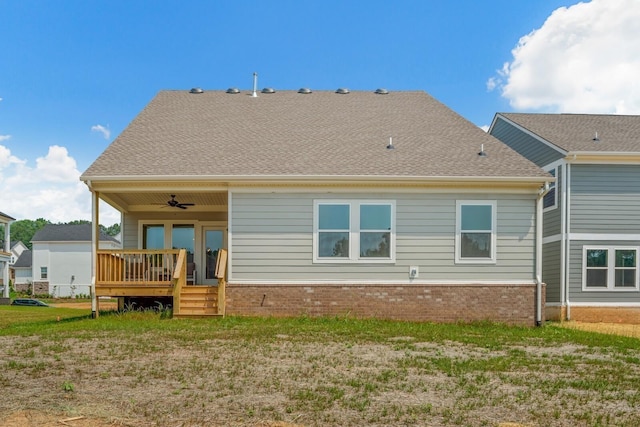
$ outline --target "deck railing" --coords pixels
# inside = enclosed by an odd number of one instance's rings
[[[126,286],[162,285],[173,286],[174,276],[179,250],[97,250],[96,277],[96,286],[111,286],[115,285]]]

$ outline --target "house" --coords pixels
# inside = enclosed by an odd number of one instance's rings
[[[48,224],[35,233],[32,239],[32,270],[31,275],[36,295],[41,294],[48,294],[54,297],[65,297],[81,295],[90,295],[91,279],[92,229],[91,224],[78,224],[74,225],[64,224]],[[120,247],[120,243],[109,235],[100,232],[100,247],[104,249],[116,249]]]
[[[15,281],[15,274],[13,270],[13,266],[16,261],[25,250],[28,250],[28,247],[21,241],[10,241],[9,251],[11,255],[10,260],[8,264],[9,272],[9,280],[13,282]],[[4,240],[0,240],[0,247],[4,247]],[[2,269],[0,269],[0,276],[4,273]]]
[[[2,292],[0,298],[4,304],[9,302],[9,263],[11,262],[10,239],[10,228],[11,222],[15,221],[15,219],[0,211],[0,225],[4,225],[4,232],[3,245],[0,249],[0,269],[2,282],[1,284]]]
[[[14,286],[16,291],[24,292],[32,290],[33,281],[32,262],[32,251],[28,249],[23,251],[12,266],[12,269],[14,273]],[[48,285],[45,289],[41,289],[42,293],[48,293]]]
[[[495,116],[489,132],[518,152],[558,178],[544,200],[543,281],[547,284],[546,303],[548,317],[590,321],[640,323],[640,298],[638,253],[640,249],[640,116],[581,114],[500,114]]]
[[[122,212],[123,251],[95,251],[96,295],[126,297],[163,295],[173,299],[174,315],[344,315],[441,322],[489,320],[532,325],[540,320],[542,284],[536,274],[543,192],[555,178],[422,91],[315,91],[305,88],[295,91],[241,91],[233,88],[226,91],[161,91],[80,177],[92,191],[94,224],[98,221],[100,199]],[[195,266],[197,286],[182,286],[189,257]],[[161,269],[150,264],[150,256],[162,256]],[[226,276],[215,273],[219,266],[226,267]],[[227,254],[228,261],[221,260],[215,254]]]

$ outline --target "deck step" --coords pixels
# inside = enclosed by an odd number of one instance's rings
[[[218,314],[218,288],[211,286],[186,286],[181,289],[180,296],[179,312],[174,314],[175,318],[210,317],[222,316]]]

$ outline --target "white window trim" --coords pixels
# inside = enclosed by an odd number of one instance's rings
[[[370,264],[389,263],[395,263],[396,252],[395,248],[396,208],[395,200],[364,200],[342,199],[320,199],[314,200],[313,211],[313,263],[337,264],[354,263]],[[349,244],[349,258],[342,258],[318,257],[319,230],[318,227],[319,223],[319,205],[349,205],[350,213]],[[391,208],[391,219],[390,258],[360,257],[360,205],[389,205]]]
[[[496,264],[497,260],[497,200],[456,200],[456,224],[455,247],[455,264]],[[492,221],[491,240],[491,254],[490,258],[463,258],[461,255],[461,208],[465,205],[480,205],[491,206]]]
[[[544,168],[545,171],[549,172],[553,171],[554,176],[556,179],[556,181],[550,183],[549,191],[554,190],[554,195],[553,204],[549,206],[543,208],[543,213],[557,209],[558,205],[558,169],[559,165],[554,165],[556,166],[548,167]]]
[[[639,290],[640,280],[640,262],[638,262],[638,256],[640,252],[640,247],[628,246],[609,246],[589,245],[587,246],[583,246],[582,269],[582,290],[586,292],[636,292]],[[627,287],[615,287],[615,250],[636,250],[635,286],[633,288]],[[606,269],[607,273],[607,287],[587,287],[587,250],[608,250],[607,259],[608,264]]]
[[[40,279],[43,280],[48,280],[48,267],[46,266],[41,266],[40,269]]]

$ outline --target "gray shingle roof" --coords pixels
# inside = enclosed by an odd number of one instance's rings
[[[32,265],[32,251],[30,250],[24,250],[17,260],[16,261],[13,266],[13,268],[24,268],[31,267]]]
[[[636,153],[640,152],[640,116],[624,115],[574,114],[537,114],[515,113],[500,113],[500,115],[516,123],[549,142],[566,151],[583,152],[605,152]],[[598,141],[593,141],[597,132]]]
[[[322,177],[542,177],[547,176],[541,170],[505,145],[424,92],[391,92],[385,96],[357,90],[343,96],[327,90],[302,95],[294,91],[278,91],[272,94],[261,94],[255,98],[246,93],[232,95],[221,91],[206,91],[201,94],[191,94],[186,91],[161,91],[90,167],[86,170],[80,179],[181,176],[202,178],[273,177],[292,178],[305,176]],[[387,149],[389,137],[393,137],[394,150]],[[477,156],[482,144],[488,157]]]
[[[33,238],[31,240],[32,242],[41,241],[84,241],[82,242],[92,241],[92,224],[48,224],[34,234]],[[117,240],[101,231],[100,236],[100,241],[112,241],[117,242]]]

